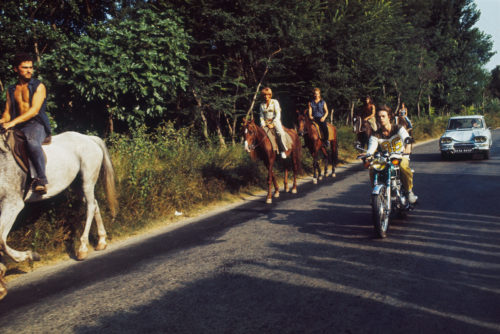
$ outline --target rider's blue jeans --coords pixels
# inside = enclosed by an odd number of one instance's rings
[[[47,180],[45,170],[45,158],[44,153],[41,146],[47,135],[46,131],[43,125],[39,122],[33,119],[24,123],[19,129],[23,132],[26,137],[27,141],[27,147],[29,154],[34,166],[39,179],[41,184],[47,184]]]

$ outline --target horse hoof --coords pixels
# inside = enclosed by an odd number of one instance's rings
[[[272,199],[271,198],[267,198],[266,200],[266,204],[271,204],[272,203]]]
[[[293,188],[295,189],[292,189],[291,193],[293,194],[297,194],[297,189]]]
[[[288,187],[285,187],[284,190],[285,193],[288,193],[289,191]]]
[[[274,197],[276,198],[279,198],[280,194],[279,191],[277,191],[274,193]]]
[[[322,180],[323,178],[324,177],[320,176],[319,175],[318,180]]]
[[[40,255],[36,252],[32,252],[31,255],[31,260],[34,261],[40,261],[41,259]]]
[[[104,242],[100,242],[95,249],[98,251],[105,250],[107,248],[107,244]]]
[[[333,172],[331,175],[332,178],[335,178],[336,176],[335,172],[334,174]]]
[[[80,261],[85,260],[87,258],[88,254],[88,252],[86,251],[79,251],[77,254],[77,260]]]
[[[313,184],[317,184],[317,179],[315,178],[313,178]]]

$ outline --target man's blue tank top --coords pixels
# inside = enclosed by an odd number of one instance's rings
[[[43,125],[47,133],[47,135],[51,135],[51,130],[50,123],[48,117],[46,113],[46,99],[45,99],[40,109],[38,114],[33,118],[39,122]],[[17,85],[11,85],[8,89],[11,104],[11,108],[10,113],[12,120],[18,116],[18,108],[16,108],[16,101],[14,95],[15,90]],[[30,107],[31,105],[33,96],[36,90],[41,83],[38,79],[31,79],[28,84]]]
[[[320,100],[317,104],[315,101],[311,101],[310,103],[312,110],[312,116],[316,118],[317,117],[323,117],[325,113],[324,110],[324,100]]]

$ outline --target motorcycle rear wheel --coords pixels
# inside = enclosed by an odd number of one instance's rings
[[[386,192],[386,187],[382,187],[378,195],[372,195],[372,218],[374,226],[375,231],[380,238],[385,238],[389,227],[389,216],[387,199]]]

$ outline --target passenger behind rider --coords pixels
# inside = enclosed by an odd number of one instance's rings
[[[410,137],[407,131],[403,126],[392,124],[392,111],[388,106],[384,105],[377,108],[376,115],[380,127],[377,131],[373,132],[369,140],[366,157],[371,156],[379,149],[381,151],[387,151],[391,153],[411,153],[411,145],[405,145],[405,140]],[[417,201],[418,197],[413,192],[413,174],[409,164],[409,157],[404,154],[400,165],[401,177],[403,188],[407,191],[409,202],[413,204]],[[373,185],[374,172],[370,169],[370,178]]]
[[[408,125],[408,131],[412,130],[413,127],[411,121],[408,116],[408,112],[404,102],[403,101],[400,109],[398,113],[398,116],[404,118],[406,121]]]
[[[309,118],[317,123],[322,133],[322,138],[323,146],[328,147],[328,127],[326,121],[325,121],[328,115],[328,110],[326,102],[321,98],[321,92],[319,88],[314,88],[313,92],[314,98],[310,101],[308,105],[309,113]]]
[[[8,86],[5,110],[0,120],[0,124],[5,130],[15,128],[23,132],[26,137],[28,153],[37,173],[37,179],[34,180],[34,190],[42,194],[47,193],[47,180],[45,172],[45,157],[41,146],[43,142],[51,133],[49,120],[45,112],[46,106],[46,89],[43,83],[32,77],[33,73],[33,58],[27,54],[19,54],[14,57],[13,68],[19,78],[17,84]]]
[[[376,108],[371,97],[367,96],[365,100],[365,104],[362,110],[362,115],[363,121],[367,121],[370,125],[373,131],[377,131],[377,126],[375,118]]]
[[[260,122],[262,127],[275,128],[277,137],[277,143],[281,154],[281,158],[286,159],[286,153],[287,148],[284,142],[285,138],[285,133],[281,123],[281,109],[279,103],[276,99],[272,99],[272,90],[268,87],[266,87],[260,91],[264,99],[260,106]]]

